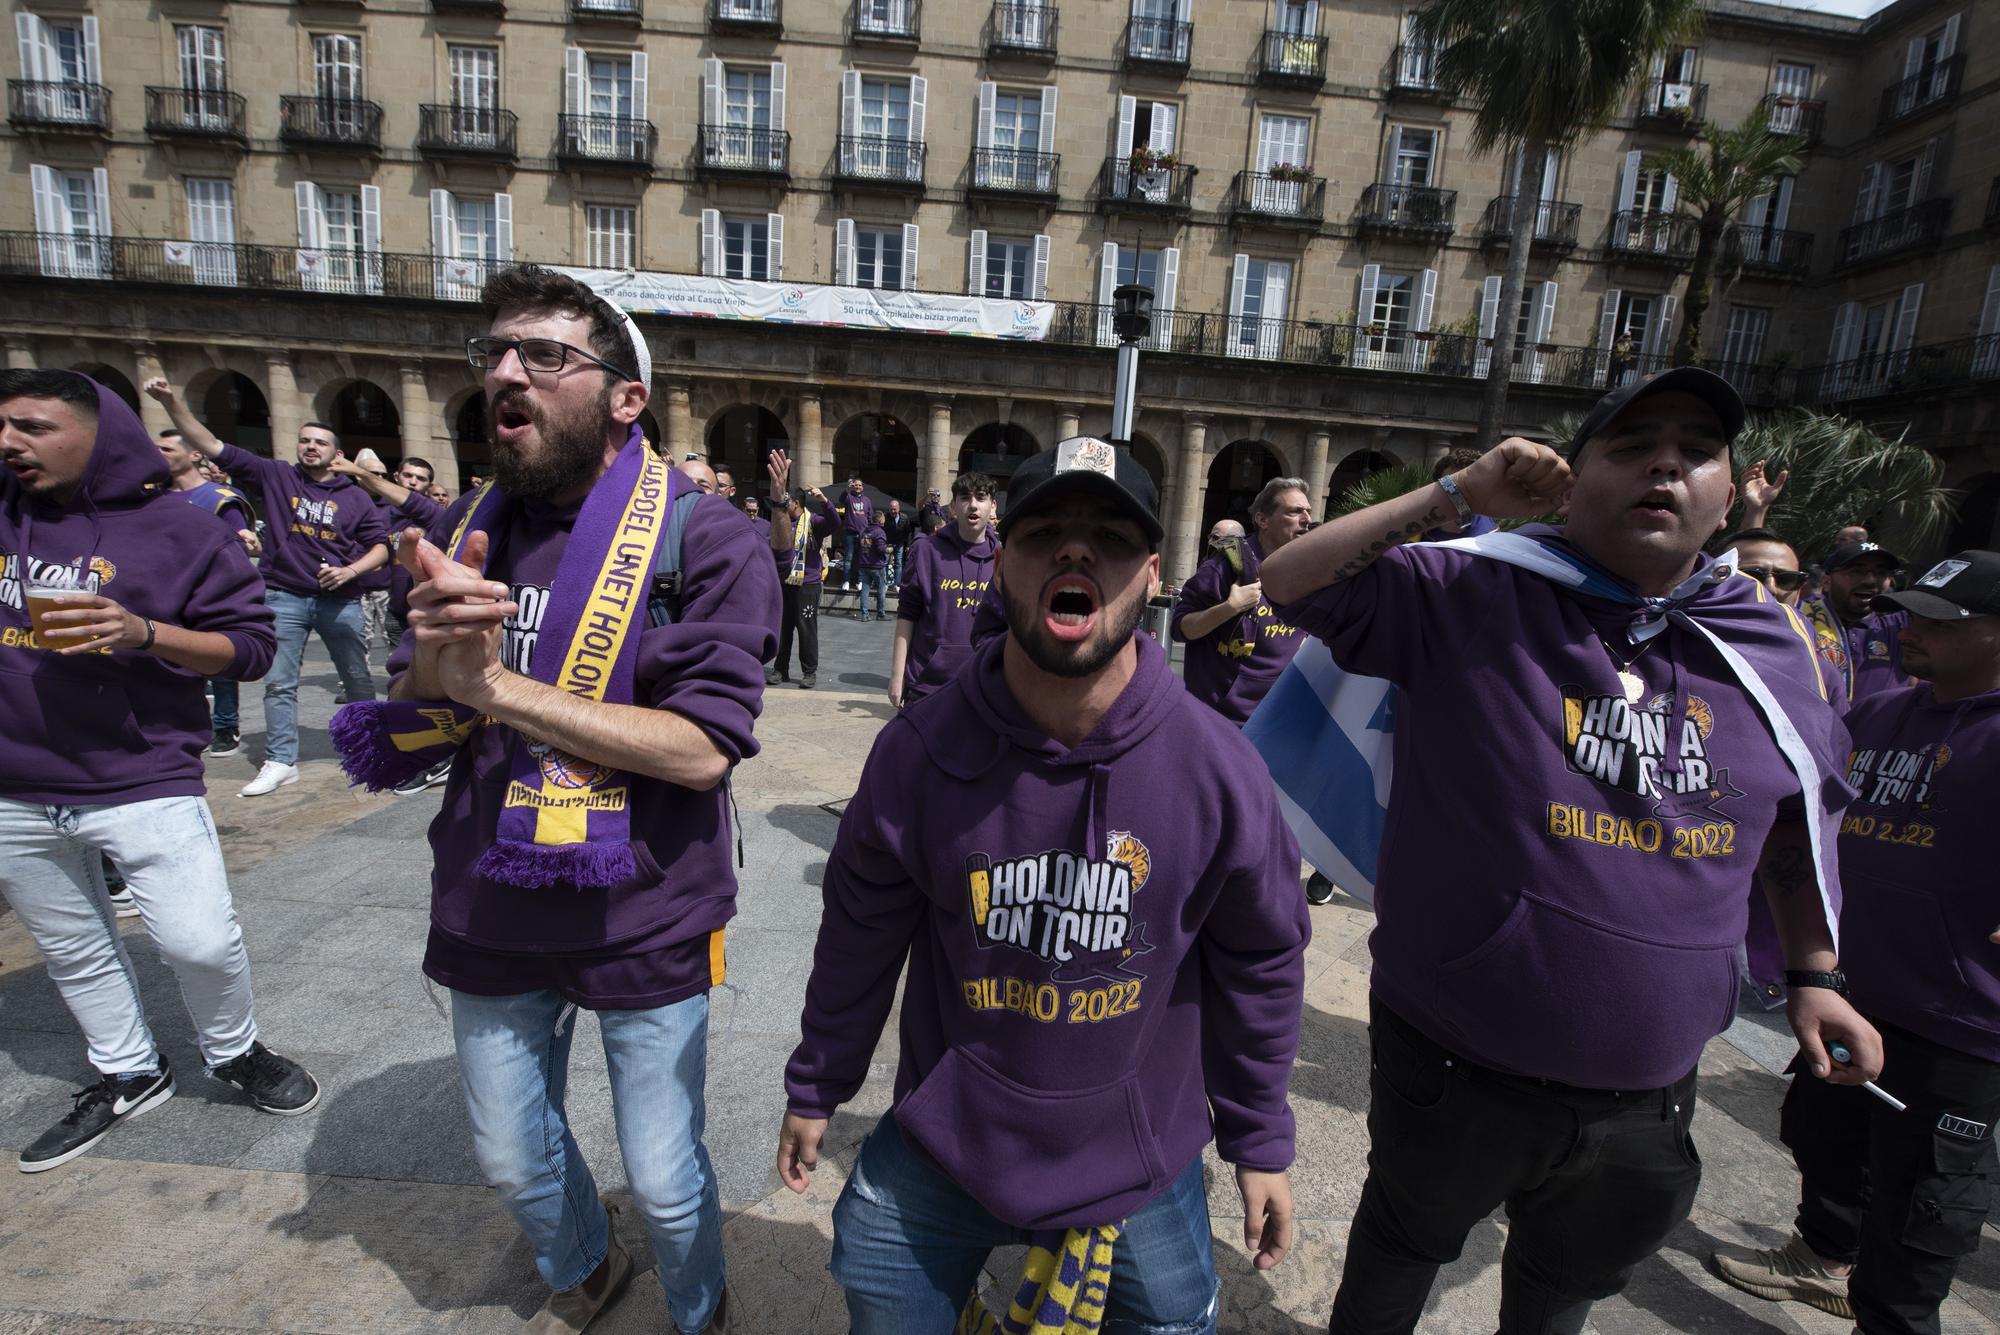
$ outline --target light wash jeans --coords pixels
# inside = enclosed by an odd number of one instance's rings
[[[143,1015],[133,967],[119,935],[102,876],[101,855],[108,855],[124,876],[148,934],[179,982],[209,1070],[246,1053],[256,1038],[248,960],[228,888],[222,855],[206,801],[198,797],[170,797],[117,805],[59,807],[0,798],[0,889],[27,926],[66,1004],[84,1032],[90,1063],[104,1076],[158,1072],[160,1063],[156,1043]]]
[[[885,598],[886,572],[883,568],[862,568],[859,572],[860,582],[859,614],[864,620],[868,617],[869,598],[872,591],[876,616],[886,618]]]
[[[269,586],[265,598],[275,617],[276,654],[264,684],[266,759],[290,765],[298,761],[297,694],[302,659],[309,633],[316,631],[329,651],[350,702],[376,699],[363,632],[363,614],[359,599],[328,596],[307,597]]]
[[[833,1211],[834,1241],[830,1270],[845,1295],[852,1335],[933,1335],[951,1331],[993,1248],[1028,1242],[1030,1233],[996,1219],[970,1195],[908,1148],[892,1115],[883,1117],[866,1141]],[[1176,1180],[1126,1220],[1115,1249],[1101,1335],[1216,1335],[1220,1288],[1214,1267],[1202,1161],[1198,1156]],[[1002,1298],[1011,1298],[1019,1276],[1008,1276],[1000,1287]]]
[[[576,1018],[558,994],[548,990],[499,998],[452,991],[455,1042],[477,1156],[483,1172],[528,1238],[543,1280],[559,1292],[583,1283],[608,1254],[608,1221],[594,1179],[567,1125],[564,1107],[569,1054]],[[701,1136],[704,1128],[708,1001],[704,994],[662,1008],[597,1011],[610,1082],[617,1133],[627,1177],[648,1230],[670,1314],[681,1331],[696,1335],[706,1329],[723,1294],[724,1270],[718,1188]]]

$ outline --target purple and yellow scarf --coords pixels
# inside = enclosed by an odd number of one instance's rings
[[[691,484],[648,448],[636,427],[607,474],[586,498],[560,559],[528,675],[595,702],[633,703],[637,654],[659,548],[675,498]],[[518,733],[510,737],[510,776],[494,841],[474,868],[478,875],[525,888],[611,888],[636,874],[629,821],[632,777]],[[374,791],[391,787],[452,756],[486,720],[457,702],[372,701],[346,705],[335,716],[329,730],[349,779]],[[513,502],[490,481],[475,496],[448,542],[447,555],[459,560],[473,532],[504,533]]]

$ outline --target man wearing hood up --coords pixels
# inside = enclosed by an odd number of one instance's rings
[[[1159,580],[1160,525],[1154,483],[1124,445],[1078,436],[1024,462],[1011,478],[999,562],[1007,631],[978,647],[959,671],[883,729],[843,819],[824,882],[824,908],[778,1151],[779,1175],[803,1192],[833,1111],[859,1091],[907,961],[894,1106],[869,1137],[835,1209],[833,1265],[856,1335],[950,1330],[962,1314],[977,1323],[975,1284],[991,1248],[1027,1242],[1031,1255],[1017,1299],[1050,1328],[1194,1334],[1216,1331],[1219,1305],[1201,1155],[1211,1137],[1235,1173],[1256,1268],[1276,1266],[1291,1245],[1294,1132],[1287,1086],[1299,1039],[1308,917],[1297,887],[1298,853],[1261,762],[1238,730],[1186,693],[1156,641],[1135,631]]]
[[[1780,1132],[1802,1175],[1795,1236],[1783,1247],[1716,1261],[1723,1279],[1762,1298],[1802,1302],[1853,1320],[1866,1335],[1934,1335],[1957,1265],[1978,1246],[1997,1168],[1993,1127],[2000,1118],[2000,905],[1995,896],[1989,830],[2000,782],[2000,552],[1965,550],[1935,565],[1905,591],[1880,594],[1873,600],[1908,617],[1900,628],[1900,662],[1920,683],[1858,698],[1845,718],[1854,738],[1848,782],[1860,790],[1841,827],[1844,965],[1856,1005],[1882,1030],[1885,1087],[1909,1107],[1894,1111],[1864,1091],[1795,1078],[1785,1099]]]
[[[1507,439],[1462,471],[1315,529],[1263,563],[1265,593],[1329,650],[1338,668],[1395,684],[1393,776],[1376,870],[1371,999],[1370,1158],[1329,1328],[1337,1335],[1414,1330],[1440,1266],[1458,1257],[1469,1228],[1503,1204],[1508,1213],[1499,1328],[1573,1333],[1687,1215],[1701,1174],[1690,1131],[1699,1053],[1734,1015],[1740,946],[1752,932],[1752,870],[1760,873],[1789,985],[1789,1017],[1811,1076],[1854,1085],[1881,1070],[1881,1039],[1835,989],[1836,825],[1846,799],[1847,736],[1823,692],[1806,628],[1759,583],[1701,554],[1735,501],[1729,454],[1745,414],[1735,390],[1709,371],[1687,366],[1632,380],[1597,403],[1563,454],[1521,438]],[[1548,513],[1567,500],[1568,523],[1441,544],[1412,541],[1435,527]],[[1851,1050],[1851,1066],[1830,1062],[1833,1041]]]
[[[274,634],[261,583],[235,532],[172,496],[167,462],[130,407],[94,380],[65,370],[0,370],[0,715],[8,719],[0,763],[0,887],[32,936],[85,1039],[98,1080],[76,1094],[71,1111],[20,1155],[22,1172],[44,1171],[81,1156],[118,1125],[172,1098],[175,1080],[142,1012],[134,970],[118,934],[99,867],[106,855],[122,870],[145,927],[179,981],[209,1074],[244,1091],[262,1111],[291,1116],[311,1109],[320,1091],[311,1075],[258,1042],[247,959],[204,791],[202,753],[211,735],[202,678],[257,679],[273,660]],[[26,606],[28,590],[64,590],[37,629]]]

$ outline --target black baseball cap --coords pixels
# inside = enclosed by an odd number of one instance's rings
[[[1821,564],[1823,573],[1830,573],[1858,560],[1871,557],[1886,559],[1893,569],[1901,569],[1905,563],[1901,558],[1880,544],[1872,542],[1842,544],[1826,556]]]
[[[1878,595],[1874,603],[1897,607],[1927,619],[1954,620],[1983,615],[2000,615],[2000,553],[1983,550],[1965,550],[1937,563],[1906,590]]]
[[[1579,426],[1568,447],[1567,457],[1573,462],[1590,439],[1604,430],[1629,406],[1651,395],[1671,391],[1690,393],[1703,400],[1713,409],[1722,425],[1726,439],[1732,444],[1744,425],[1748,413],[1737,390],[1720,376],[1699,367],[1679,366],[1640,377],[1602,397],[1593,407]]]
[[[1034,509],[1070,494],[1086,494],[1112,502],[1140,525],[1156,549],[1165,535],[1158,513],[1158,491],[1153,479],[1132,455],[1128,446],[1092,436],[1075,436],[1062,441],[1050,449],[1034,455],[1016,469],[1007,482],[1007,509],[999,521],[998,532],[1004,541],[1015,520]]]

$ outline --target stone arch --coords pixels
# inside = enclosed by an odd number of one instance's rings
[[[140,412],[140,396],[130,378],[120,370],[105,363],[97,362],[87,362],[73,366],[69,369],[88,376],[110,389],[129,405],[135,414]]]
[[[664,456],[668,450],[663,430],[649,405],[642,408],[636,420],[644,439],[652,444],[654,450]]]
[[[1129,443],[1134,458],[1153,480],[1163,499],[1168,481],[1168,454],[1148,433],[1134,430]]]
[[[892,410],[863,411],[845,419],[832,436],[832,476],[829,489],[845,487],[848,477],[858,475],[873,500],[882,505],[891,498],[912,501],[919,486],[920,445],[917,433],[918,425]]]
[[[457,464],[457,477],[441,478],[457,495],[468,489],[474,476],[490,476],[492,465],[490,428],[486,408],[486,399],[483,389],[473,389],[460,397],[448,411],[447,420]]]
[[[221,440],[264,457],[273,457],[275,442],[269,404],[262,388],[246,373],[226,368],[210,368],[189,379],[182,391],[183,401],[203,424]]]
[[[1957,484],[1962,496],[1956,519],[1944,548],[1947,553],[1970,549],[2000,550],[2000,472],[1989,472],[1968,478]]]
[[[364,448],[371,448],[393,470],[402,455],[401,416],[393,396],[371,380],[357,378],[332,382],[322,388],[316,399],[318,420],[326,422],[336,434],[346,457],[354,460]]]
[[[766,479],[765,462],[769,450],[793,451],[792,435],[784,419],[768,406],[758,403],[734,402],[712,413],[694,449],[705,453],[710,466],[726,466],[732,473],[739,496],[766,489],[761,484]]]
[[[996,484],[996,512],[1004,512],[1008,479],[1021,463],[1041,450],[1041,444],[1027,428],[1015,422],[989,421],[966,433],[959,452],[955,473],[978,472],[993,478]]]
[[[1330,518],[1337,513],[1339,499],[1346,490],[1374,473],[1398,466],[1407,461],[1388,451],[1371,447],[1352,451],[1340,459],[1329,475],[1328,493],[1322,515]]]
[[[1214,524],[1224,518],[1233,518],[1250,528],[1250,506],[1265,483],[1273,478],[1284,475],[1284,461],[1278,450],[1269,442],[1260,438],[1244,437],[1232,441],[1215,455],[1209,466],[1199,535],[1205,535]]]

